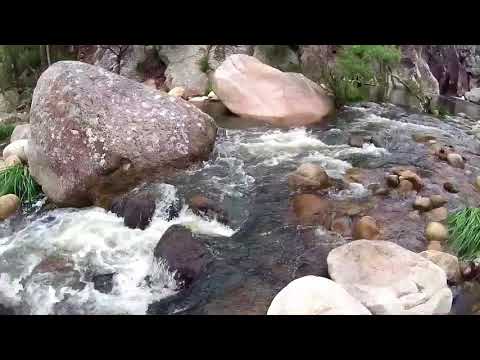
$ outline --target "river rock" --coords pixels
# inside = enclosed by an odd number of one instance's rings
[[[386,181],[389,186],[394,188],[398,186],[400,182],[399,177],[396,175],[387,175],[386,177]]]
[[[330,186],[329,178],[325,170],[321,166],[314,164],[308,163],[300,165],[296,171],[289,175],[288,182],[290,187],[295,188],[308,189],[312,190],[319,189],[323,189]]]
[[[447,278],[447,280],[454,283],[459,281],[461,276],[460,271],[459,262],[457,257],[447,253],[439,251],[432,250],[428,250],[420,253],[420,255],[426,258],[431,261],[445,271]]]
[[[445,182],[443,186],[446,191],[452,193],[458,193],[459,191],[458,186],[453,183],[449,182]]]
[[[336,248],[329,253],[327,260],[330,277],[337,283],[343,286],[351,295],[357,299],[374,314],[448,314],[452,304],[452,293],[448,287],[445,272],[439,267],[425,258],[394,243],[387,241],[357,240]]]
[[[413,184],[413,188],[417,191],[419,191],[423,186],[423,182],[421,178],[414,172],[410,170],[401,170],[395,172],[399,177],[400,181],[404,180],[408,180],[409,181]]]
[[[173,174],[197,161],[207,159],[213,147],[216,131],[213,119],[182,99],[165,95],[136,82],[88,64],[71,61],[61,61],[50,66],[38,80],[31,106],[31,135],[27,152],[31,173],[52,201],[62,206],[87,206],[98,202],[101,195],[124,192],[148,178],[160,178]]]
[[[377,239],[379,235],[379,230],[375,219],[369,216],[364,216],[356,222],[354,226],[353,235],[354,239],[366,239],[370,240]]]
[[[158,260],[163,259],[167,264],[171,272],[176,271],[174,278],[182,284],[181,286],[188,287],[194,281],[204,272],[209,261],[209,254],[203,243],[197,237],[196,239],[190,230],[180,225],[173,225],[167,229],[154,249],[154,257]]]
[[[439,207],[434,209],[427,212],[426,215],[429,221],[436,222],[441,222],[446,220],[448,216],[448,212],[447,208],[443,207]]]
[[[9,155],[4,161],[4,163],[5,167],[9,167],[17,165],[21,165],[23,163],[17,155]]]
[[[179,97],[183,97],[185,93],[185,89],[182,87],[176,87],[172,89],[168,92],[168,95],[173,96]]]
[[[475,88],[465,93],[465,98],[469,101],[478,104],[480,104],[480,88]]]
[[[106,294],[111,293],[111,292],[113,288],[113,278],[115,274],[111,273],[112,274],[100,274],[94,275],[92,280],[94,284],[94,289],[98,291]]]
[[[6,195],[0,196],[0,220],[4,220],[15,213],[20,208],[21,202],[17,195],[12,194],[8,194]]]
[[[16,126],[10,138],[10,142],[12,143],[18,140],[27,140],[29,139],[31,134],[30,129],[30,125],[28,124],[22,124]]]
[[[29,141],[27,140],[18,140],[11,143],[6,147],[4,148],[3,153],[3,158],[6,159],[10,156],[12,155],[16,155],[22,162],[27,162],[27,157],[26,152],[28,147]]]
[[[416,209],[423,211],[427,211],[432,207],[431,200],[430,198],[426,197],[417,196],[413,204],[413,207]]]
[[[207,218],[211,220],[216,219],[221,223],[228,224],[228,214],[224,210],[220,208],[217,203],[210,199],[209,199],[202,195],[196,195],[188,200],[188,205],[196,215]]]
[[[144,230],[150,223],[154,214],[156,206],[154,199],[151,198],[146,195],[137,195],[133,196],[127,196],[114,199],[110,210],[118,216],[124,218],[124,225],[132,229],[138,228]]]
[[[439,241],[430,241],[427,246],[427,250],[443,251],[443,247],[441,242]]]
[[[286,73],[262,63],[253,57],[246,55],[237,54],[229,56],[214,73],[212,82],[215,93],[230,111],[238,115],[254,118],[279,126],[301,126],[322,121],[325,117],[333,111],[333,102],[319,86],[299,73]]]
[[[430,241],[438,241],[442,242],[448,239],[448,231],[446,227],[442,224],[438,222],[430,222],[426,227],[425,233],[425,237]]]
[[[465,166],[462,156],[456,153],[449,153],[447,156],[447,160],[450,165],[454,167],[463,169]]]
[[[433,209],[440,207],[444,205],[448,202],[448,199],[441,195],[432,195],[431,197],[430,195],[431,204]]]
[[[342,216],[340,217],[336,217],[332,222],[331,226],[331,230],[345,237],[350,237],[352,234],[352,222],[349,216]]]
[[[330,211],[331,213],[331,205],[329,201],[319,196],[311,194],[300,194],[294,196],[292,203],[293,203],[293,209],[298,221],[302,224],[307,225],[311,225],[313,224],[320,225],[326,228],[330,228],[331,222]]]
[[[328,279],[321,277],[310,275],[294,280],[281,290],[274,298],[267,311],[267,315],[371,315],[370,311],[366,308],[339,285]]]

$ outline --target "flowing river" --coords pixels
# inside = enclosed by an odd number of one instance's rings
[[[346,182],[346,186],[331,189],[327,196],[376,218],[382,227],[384,237],[414,251],[423,251],[426,247],[423,230],[427,220],[409,218],[412,199],[373,196],[369,185],[380,183],[388,169],[397,166],[414,167],[419,175],[427,180],[426,193],[441,193],[449,198],[448,210],[453,211],[468,206],[478,206],[480,194],[472,185],[480,171],[480,143],[476,136],[476,125],[480,117],[479,106],[459,105],[451,100],[447,104],[468,116],[447,116],[443,119],[421,114],[398,105],[365,103],[347,107],[325,125],[291,129],[276,129],[229,115],[219,103],[212,103],[206,110],[218,121],[219,135],[211,159],[198,170],[179,175],[168,184],[152,184],[146,185],[156,196],[157,207],[153,220],[146,230],[128,229],[121,218],[100,208],[48,210],[41,200],[30,213],[1,222],[0,228],[0,311],[22,314],[264,314],[276,293],[294,278],[316,272],[323,266],[327,250],[348,241],[319,227],[300,226],[291,211],[292,191],[288,188],[287,176],[303,162],[321,164],[332,178],[340,180],[355,174],[357,181]],[[183,224],[201,237],[213,258],[205,273],[186,290],[178,291],[173,275],[153,259],[153,250],[164,232],[173,224]],[[202,194],[215,201],[229,213],[229,225],[198,217],[184,204],[178,218],[168,221],[168,208],[173,201],[182,202],[194,194]],[[425,138],[453,146],[468,160],[465,170],[451,168],[431,155],[428,143]],[[469,290],[460,290],[451,313],[472,313],[480,298]],[[107,293],[96,290],[92,279],[95,274],[112,274],[112,290]],[[441,186],[447,179],[456,183],[461,191],[457,194],[446,193]],[[353,134],[370,138],[360,147],[349,146],[349,139]]]

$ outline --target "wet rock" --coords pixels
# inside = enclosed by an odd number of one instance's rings
[[[448,216],[448,212],[447,208],[443,207],[439,207],[439,208],[434,209],[427,212],[426,215],[429,221],[436,222],[441,222],[446,220]]]
[[[443,251],[443,247],[441,242],[439,241],[430,241],[427,246],[427,250],[442,251]]]
[[[446,227],[442,224],[438,222],[431,222],[426,226],[425,235],[426,239],[430,241],[437,241],[442,242],[448,239],[448,231]]]
[[[396,175],[387,175],[386,177],[386,181],[388,185],[389,186],[394,188],[398,186],[399,186],[400,182],[399,177]]]
[[[0,220],[4,220],[16,213],[19,208],[20,208],[21,204],[21,202],[17,195],[12,194],[8,194],[6,195],[0,196]]]
[[[353,147],[357,147],[362,148],[364,143],[364,137],[359,135],[354,135],[349,138],[349,145]]]
[[[369,216],[364,216],[357,221],[354,226],[353,235],[353,239],[364,239],[373,240],[378,238],[379,234],[379,230],[375,219]]]
[[[336,217],[333,221],[331,225],[331,231],[333,231],[345,237],[350,237],[352,234],[352,222],[350,218],[351,217],[344,216],[340,217]]]
[[[202,195],[196,195],[189,199],[188,204],[189,206],[196,215],[207,218],[212,220],[216,218],[219,222],[224,224],[228,224],[228,214],[222,209],[213,200],[209,199]]]
[[[459,191],[458,186],[453,183],[449,182],[445,182],[443,186],[446,191],[452,193],[458,193]]]
[[[453,283],[457,283],[461,277],[459,264],[458,258],[450,254],[444,252],[432,250],[428,250],[420,253],[420,255],[431,261],[445,271],[447,277],[447,281]]]
[[[413,204],[413,208],[423,211],[428,211],[432,206],[431,199],[427,197],[425,197],[417,196]]]
[[[28,146],[29,141],[27,140],[18,140],[11,143],[6,147],[4,148],[3,153],[3,158],[5,159],[12,155],[16,155],[22,162],[26,163],[27,161],[27,157],[26,153]]]
[[[115,198],[112,203],[110,210],[118,216],[124,218],[124,225],[132,229],[136,229],[137,228],[143,230],[150,224],[156,208],[155,200],[146,195],[128,195],[123,197]]]
[[[389,189],[382,187],[377,188],[374,192],[373,191],[374,195],[380,196],[384,196],[388,195],[390,191],[389,190]]]
[[[21,125],[17,125],[12,133],[10,138],[10,142],[12,143],[19,140],[27,140],[29,139],[31,134],[30,129],[30,124],[19,124]]]
[[[401,180],[398,187],[398,191],[403,194],[406,194],[410,192],[411,190],[412,192],[414,188],[413,183],[407,180]]]
[[[466,92],[464,96],[469,101],[478,104],[480,104],[480,88],[475,88],[470,91]]]
[[[172,89],[168,92],[168,95],[178,97],[183,97],[185,93],[185,89],[182,87],[176,87]]]
[[[399,176],[400,182],[403,180],[407,180],[411,182],[413,184],[413,188],[417,191],[419,191],[423,186],[423,182],[421,178],[414,172],[410,170],[400,170],[398,171],[394,171],[395,174]]]
[[[55,288],[70,287],[75,290],[82,290],[86,284],[81,281],[81,275],[75,268],[75,264],[72,258],[58,254],[46,256],[32,271],[30,277],[25,280],[24,287],[26,288],[30,282],[42,283],[46,285],[49,285]]]
[[[332,98],[328,97],[323,89],[300,73],[286,73],[264,64],[253,57],[246,55],[236,54],[228,57],[216,71],[213,76],[213,87],[215,92],[228,109],[237,115],[254,118],[279,126],[303,126],[308,124],[320,122],[334,110]]]
[[[161,180],[191,166],[198,161],[208,159],[216,136],[216,126],[212,118],[182,99],[166,95],[133,81],[95,66],[73,61],[61,61],[55,63],[44,72],[38,81],[32,102],[30,119],[31,133],[27,151],[31,173],[51,200],[62,206],[86,206],[98,203],[102,196],[124,193],[147,179]]]
[[[111,292],[113,288],[113,278],[114,274],[112,273],[110,274],[100,274],[93,276],[94,289],[95,289],[103,293],[107,294]]]
[[[190,230],[180,225],[173,225],[164,233],[154,250],[154,257],[158,260],[163,259],[167,264],[170,271],[176,271],[175,278],[184,287],[190,286],[205,270],[207,265],[210,261],[210,256],[205,246],[200,239],[194,237]]]
[[[371,313],[361,304],[338,284],[328,279],[310,275],[295,280],[291,282],[276,295],[267,311],[267,315],[370,315]]]
[[[306,225],[313,224],[321,225],[328,229],[331,224],[331,205],[329,201],[313,194],[301,194],[299,195],[295,195],[292,202],[294,212],[299,222]]]
[[[456,153],[449,153],[447,156],[447,160],[450,165],[454,167],[463,169],[465,166],[462,156]]]
[[[440,160],[447,161],[447,158],[450,153],[452,153],[453,150],[451,148],[442,146],[440,146],[436,149],[435,153],[436,155]]]
[[[441,195],[432,195],[431,197],[430,195],[431,204],[434,209],[445,205],[448,201],[449,200]]]
[[[337,283],[343,286],[351,295],[357,299],[374,314],[448,314],[452,304],[452,293],[448,287],[445,272],[430,261],[417,254],[391,242],[387,241],[357,240],[332,250],[328,256],[327,260],[330,277]]]
[[[288,182],[289,186],[293,188],[298,188],[308,190],[323,189],[330,186],[330,183],[328,175],[322,167],[318,165],[309,163],[301,164],[296,171],[289,175]]]

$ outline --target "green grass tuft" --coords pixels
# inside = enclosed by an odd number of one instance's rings
[[[0,171],[0,196],[8,194],[14,194],[18,196],[23,203],[31,203],[38,199],[41,192],[40,186],[38,185],[30,174],[28,168],[21,165],[15,165]]]
[[[480,255],[480,208],[467,208],[449,215],[448,220],[449,237],[448,242],[450,246],[457,254],[460,259],[468,260],[472,260]]]
[[[208,73],[211,69],[209,64],[209,60],[208,55],[204,55],[199,59],[198,64],[200,68],[200,71],[204,73]]]
[[[2,140],[6,139],[10,137],[15,127],[15,125],[13,124],[1,124],[0,127],[0,140]]]

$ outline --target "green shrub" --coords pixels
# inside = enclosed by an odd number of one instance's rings
[[[335,96],[337,107],[347,103],[366,99],[369,93],[365,89],[366,86],[378,86],[387,89],[392,67],[396,66],[400,62],[401,56],[400,50],[396,46],[380,45],[354,45],[350,46],[342,46],[339,50],[335,64],[325,64],[320,77]]]
[[[10,137],[15,127],[15,125],[13,124],[0,124],[0,140],[2,140],[6,139]]]
[[[17,165],[6,168],[0,171],[0,196],[8,194],[15,194],[25,203],[32,203],[37,199],[41,192],[40,186],[38,185],[30,174],[28,168],[21,165]]]
[[[208,73],[211,69],[209,63],[208,53],[199,59],[198,64],[200,68],[200,71],[204,73]]]
[[[467,260],[474,260],[480,253],[480,208],[467,208],[449,215],[448,220],[448,226],[449,236],[448,243],[452,249],[456,252],[459,258]]]

